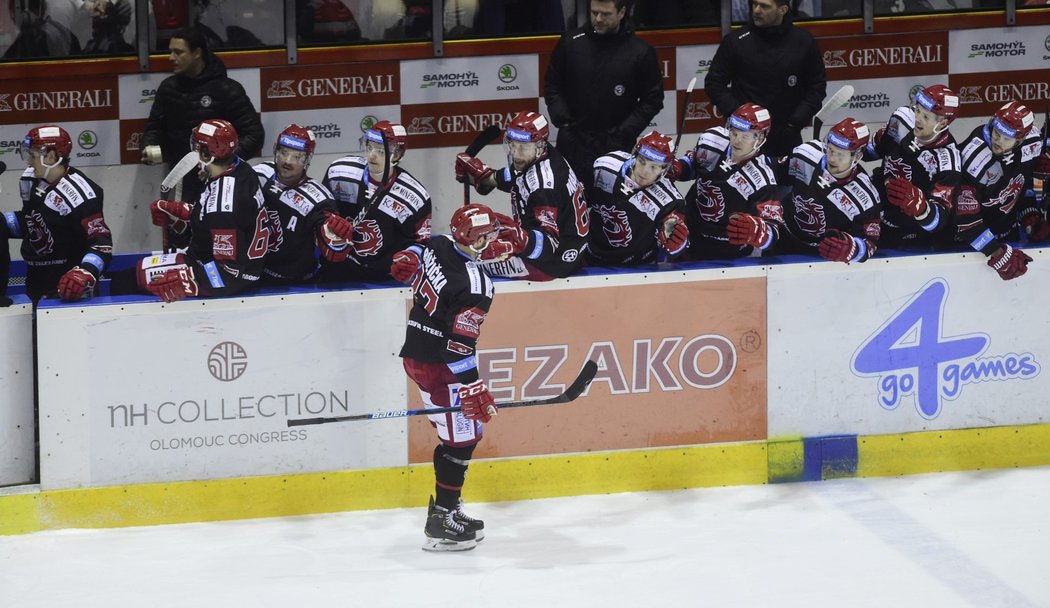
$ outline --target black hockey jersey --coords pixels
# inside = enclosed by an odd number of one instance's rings
[[[265,261],[264,273],[269,277],[286,281],[302,281],[313,277],[318,265],[315,246],[328,213],[337,213],[336,206],[329,190],[314,180],[305,177],[296,187],[289,187],[279,181],[273,161],[254,165],[264,197],[270,227],[269,246]]]
[[[1043,150],[1043,141],[1039,132],[1033,128],[1018,148],[1000,157],[994,156],[990,145],[991,137],[988,125],[975,128],[961,145],[962,181],[955,199],[955,240],[989,255],[998,249],[1004,240],[1014,240],[1017,235],[1014,229],[1018,219],[1027,215],[1040,212],[1033,198],[1024,199],[1024,195],[1031,187],[1033,174]]]
[[[109,264],[112,256],[112,234],[103,217],[103,189],[76,169],[69,166],[65,175],[53,184],[35,177],[33,168],[26,168],[19,181],[23,209],[4,214],[4,228],[12,238],[22,238],[21,255],[27,266],[27,293],[34,298],[55,290],[59,279],[67,270],[78,265],[98,278]]]
[[[194,269],[195,277],[203,295],[220,296],[233,295],[257,283],[262,275],[265,258],[269,245],[269,221],[257,175],[248,163],[238,158],[225,173],[207,180],[199,200],[192,206],[190,222],[191,238],[186,259]]]
[[[776,178],[772,164],[767,156],[758,154],[739,166],[729,163],[730,151],[729,133],[724,126],[717,126],[702,132],[689,159],[690,167],[688,173],[695,179],[686,196],[685,213],[690,236],[689,257],[696,259],[730,259],[751,255],[753,248],[749,245],[734,245],[729,242],[727,231],[730,214],[743,212],[762,218],[768,223],[774,243],[778,240],[783,223],[783,209],[776,196]]]
[[[355,224],[350,261],[364,267],[374,275],[388,277],[393,255],[414,244],[425,244],[431,237],[432,202],[429,194],[422,184],[402,168],[396,167],[385,185],[378,185],[370,178],[366,159],[356,156],[346,156],[335,161],[330,165],[322,182],[332,193],[340,215],[349,219]],[[378,200],[374,200],[378,188],[381,192]]]
[[[791,193],[784,203],[785,224],[793,244],[806,253],[818,256],[819,244],[829,231],[840,231],[858,240],[859,257],[856,261],[863,262],[874,254],[879,242],[882,205],[879,194],[863,166],[858,163],[852,175],[839,181],[827,170],[826,145],[823,140],[811,140],[794,149],[787,163],[788,182],[791,186]]]
[[[910,107],[899,107],[892,114],[881,137],[874,145],[875,156],[882,158],[882,166],[874,171],[874,182],[885,205],[883,209],[883,241],[888,246],[911,244],[931,244],[936,241],[946,243],[951,238],[945,239],[948,212],[961,178],[961,160],[954,137],[947,131],[926,147],[921,146],[913,135],[914,113]],[[922,192],[928,204],[932,205],[932,213],[920,222],[906,215],[886,198],[885,179],[896,177],[909,181]]]
[[[476,381],[478,377],[475,353],[481,327],[490,309],[494,292],[493,282],[470,258],[456,247],[454,241],[447,235],[440,235],[433,238],[420,254],[421,265],[413,280],[413,306],[410,312],[405,342],[399,356],[426,362],[445,363],[463,384]]]
[[[658,249],[657,233],[668,215],[681,209],[684,204],[682,195],[668,178],[664,177],[644,189],[640,188],[627,174],[632,162],[632,155],[626,152],[613,152],[597,159],[594,163],[594,187],[588,190],[587,199],[593,224],[589,236],[589,253],[596,263],[627,265],[655,262]]]

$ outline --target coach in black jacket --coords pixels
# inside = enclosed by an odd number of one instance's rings
[[[227,70],[221,59],[208,50],[204,36],[192,28],[179,29],[173,36],[169,45],[174,74],[163,81],[158,88],[142,140],[142,162],[149,164],[166,163],[169,168],[179,161],[190,149],[190,137],[193,129],[206,119],[225,119],[235,127],[240,139],[236,154],[246,160],[259,155],[265,138],[264,130],[257,113],[241,84],[227,76]],[[203,186],[193,170],[183,181],[183,200],[193,203]]]
[[[826,91],[826,75],[821,51],[810,33],[793,25],[788,0],[751,0],[751,22],[742,29],[732,31],[724,37],[716,52],[705,80],[705,91],[723,116],[728,117],[743,103],[752,102],[769,109],[773,126],[762,151],[773,156],[788,156],[794,147],[802,143],[801,129],[810,123],[822,104]]]
[[[551,121],[559,128],[556,147],[569,163],[579,178],[589,185],[593,178],[593,163],[597,157],[612,151],[633,149],[634,143],[663,106],[662,74],[653,47],[635,36],[625,17],[625,0],[591,0],[591,22],[582,28],[564,34],[555,47],[545,76],[544,95]]]

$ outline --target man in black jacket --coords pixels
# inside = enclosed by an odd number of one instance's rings
[[[584,27],[564,34],[555,47],[545,76],[544,95],[551,120],[559,129],[556,147],[580,179],[589,185],[593,178],[593,164],[596,158],[611,151],[632,150],[636,140],[663,106],[662,76],[654,48],[635,36],[626,19],[626,0],[590,0],[591,22]]]
[[[196,126],[208,119],[223,119],[231,123],[238,133],[240,142],[235,154],[241,159],[248,160],[260,154],[265,137],[264,129],[256,111],[242,86],[227,76],[227,70],[221,59],[208,50],[203,34],[191,28],[182,28],[173,35],[169,45],[174,74],[163,81],[158,88],[142,140],[142,162],[149,164],[167,163],[169,169],[190,151],[190,135]],[[195,201],[203,189],[203,182],[194,170],[184,178],[180,200]]]
[[[723,116],[729,116],[744,103],[753,102],[769,110],[772,118],[772,127],[762,152],[777,157],[789,155],[795,147],[802,143],[801,129],[810,123],[822,104],[826,91],[826,75],[821,51],[810,33],[793,25],[788,0],[751,0],[751,23],[726,35],[717,50],[705,80],[705,91]]]

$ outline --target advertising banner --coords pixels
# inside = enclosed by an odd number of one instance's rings
[[[80,78],[61,78],[30,80],[6,80],[0,95],[0,124],[27,124],[32,126],[50,123],[64,123],[71,120],[83,121],[96,120],[117,120],[119,111],[117,77],[112,75]]]
[[[162,81],[172,74],[163,73],[125,74],[118,76],[119,92],[119,114],[121,119],[145,119],[149,116],[157,90]]]
[[[949,32],[949,73],[958,74],[978,72],[1000,73],[1015,70],[1050,70],[1050,30],[1045,26],[1029,26],[1025,27],[991,28],[967,30],[956,30]]]
[[[538,98],[488,101],[431,104],[405,105],[401,107],[402,121],[408,133],[410,148],[450,147],[465,147],[473,141],[480,131],[491,125],[498,125],[502,127],[521,111],[538,111]]]
[[[27,304],[0,308],[0,334],[5,338],[0,344],[0,389],[4,397],[0,401],[0,486],[31,483],[34,479],[36,464],[34,430],[35,430],[33,385],[34,381],[32,328],[32,308]]]
[[[946,75],[929,75],[912,77],[878,78],[844,81],[828,81],[827,86],[828,95],[832,94],[845,84],[853,84],[854,94],[846,105],[833,115],[827,127],[847,117],[852,117],[864,123],[886,123],[896,108],[910,105],[915,95],[921,88],[936,84],[948,84]]]
[[[786,265],[769,274],[769,326],[778,330],[770,333],[769,355],[770,385],[778,388],[769,395],[769,437],[845,434],[871,435],[931,430],[1044,423],[1050,380],[1043,371],[1050,361],[1050,325],[1041,314],[1034,318],[1020,314],[1035,301],[1041,301],[1050,272],[1046,250],[1036,248],[1026,276],[1004,283],[979,254],[947,254],[882,260],[876,265]]]
[[[396,105],[383,106],[355,107],[269,112],[262,114],[262,121],[269,141],[263,146],[262,159],[270,160],[272,152],[272,142],[276,141],[277,135],[290,124],[295,123],[313,131],[316,139],[316,154],[363,152],[364,147],[362,138],[366,130],[380,120],[401,122],[400,107]]]
[[[401,61],[401,104],[422,104],[531,98],[533,105],[536,98],[542,95],[537,54],[452,58]]]
[[[858,79],[937,75],[946,75],[948,71],[948,36],[946,32],[923,32],[912,34],[872,35],[823,38],[816,39],[822,51],[828,80],[841,80],[853,83]],[[833,92],[829,82],[828,93]]]
[[[570,404],[502,411],[485,429],[485,440],[480,443],[474,457],[505,457],[757,440],[766,438],[766,371],[765,282],[761,277],[723,280],[547,290],[541,294],[527,293],[498,293],[481,335],[480,370],[498,401],[549,397],[561,393],[589,358],[599,364],[599,372],[584,397]],[[436,434],[426,420],[413,420],[410,426],[410,461],[430,461]],[[408,392],[410,407],[423,407],[414,384]]]
[[[260,70],[260,81],[263,112],[313,110],[321,109],[395,105],[399,102],[400,80],[399,62],[394,61],[379,62],[264,68]]]
[[[62,122],[61,126],[68,132],[73,144],[70,160],[70,164],[75,167],[114,165],[121,164],[121,147],[124,142],[121,137],[119,120],[97,120],[95,121]],[[0,160],[7,164],[10,170],[22,170],[26,166],[17,153],[17,146],[30,130],[40,123],[0,125]]]
[[[1046,104],[1050,99],[1050,66],[1040,70],[1024,70],[1000,72],[951,74],[949,86],[958,93],[960,100],[960,116],[990,116],[1003,105],[1015,100],[1023,102],[1038,115],[1042,113]]]
[[[39,317],[39,368],[60,381],[40,383],[41,428],[42,480],[47,489],[397,466],[405,463],[405,423],[393,420],[381,424],[351,423],[288,428],[288,419],[345,415],[385,409],[400,409],[405,401],[403,371],[396,355],[404,334],[404,289],[376,289],[364,293],[338,292],[187,302],[182,305],[138,304],[53,307]]]

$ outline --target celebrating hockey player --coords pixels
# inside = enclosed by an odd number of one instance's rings
[[[327,259],[345,259],[349,253],[348,237],[352,230],[352,224],[337,214],[336,206],[328,189],[305,174],[315,150],[314,132],[292,123],[280,133],[274,146],[274,160],[255,165],[270,222],[269,248],[265,260],[263,283],[290,284],[301,283],[314,279],[319,264],[315,255],[315,241]]]
[[[413,306],[410,312],[405,342],[400,353],[407,375],[417,384],[426,407],[447,407],[459,401],[462,412],[429,415],[440,441],[434,450],[435,496],[431,498],[425,530],[426,539],[423,549],[430,551],[458,551],[472,549],[484,536],[484,522],[463,514],[461,492],[472,453],[482,437],[482,423],[488,421],[498,411],[487,385],[480,379],[475,355],[481,327],[491,306],[494,291],[492,282],[476,263],[481,254],[496,244],[500,230],[514,227],[511,219],[495,213],[485,205],[471,204],[456,210],[451,220],[451,235],[438,235],[419,251],[420,267],[413,280]]]
[[[632,153],[617,151],[601,156],[594,162],[593,183],[587,197],[592,217],[598,227],[590,232],[588,254],[589,263],[600,265],[635,265],[657,261],[658,244],[672,257],[685,250],[688,240],[688,231],[681,210],[685,200],[666,174],[674,159],[672,139],[652,130],[637,142]]]
[[[811,140],[794,149],[787,163],[787,183],[791,184],[791,194],[785,205],[785,222],[790,238],[783,240],[784,249],[817,255],[829,260],[847,263],[865,261],[873,255],[878,245],[882,205],[877,190],[863,166],[859,165],[869,140],[869,131],[866,125],[852,118],[846,118],[832,127],[824,140]]]
[[[57,295],[64,301],[78,301],[93,295],[93,290],[112,257],[112,236],[103,216],[103,189],[69,164],[73,141],[64,128],[54,125],[45,125],[31,129],[17,149],[27,166],[20,179],[22,209],[3,213],[3,221],[0,225],[0,243],[7,257],[8,238],[22,238],[21,253],[26,265],[26,293],[35,303],[42,298]],[[3,275],[6,289],[7,268],[5,263]]]
[[[366,157],[346,156],[335,161],[328,167],[323,183],[332,193],[336,201],[339,215],[350,220],[353,226],[349,259],[341,263],[335,258],[327,257],[321,261],[321,280],[325,282],[353,280],[376,281],[392,278],[407,284],[418,267],[418,253],[431,236],[432,203],[430,195],[421,183],[400,165],[407,148],[407,132],[402,125],[383,120],[376,123],[365,132]]]
[[[589,216],[582,184],[558,151],[548,144],[549,128],[545,116],[535,112],[520,112],[506,126],[504,143],[507,150],[508,166],[496,172],[479,159],[463,153],[457,155],[455,166],[456,178],[460,182],[472,184],[479,193],[486,194],[497,188],[511,194],[511,207],[515,222],[520,223],[520,229],[502,232],[498,243],[487,249],[481,265],[489,275],[541,281],[567,277],[581,267],[589,230]]]
[[[745,103],[731,115],[725,126],[712,127],[701,133],[693,150],[675,163],[674,172],[678,179],[695,181],[686,196],[685,214],[690,240],[687,254],[690,259],[732,259],[760,253],[773,245],[778,239],[783,228],[783,211],[780,201],[776,199],[776,180],[772,163],[760,151],[771,126],[769,112],[754,103]]]
[[[1050,228],[1033,198],[1025,198],[1024,194],[1029,190],[1042,153],[1043,142],[1040,133],[1034,127],[1034,113],[1021,103],[1014,101],[1002,106],[985,125],[976,127],[961,145],[962,181],[955,199],[955,239],[972,247],[989,258],[987,262],[1005,281],[1024,275],[1031,257],[1004,241],[1018,237],[1015,227],[1019,221],[1031,242],[1045,241],[1050,235]]]
[[[950,231],[945,228],[955,192],[961,178],[959,149],[948,128],[959,112],[959,98],[944,85],[933,85],[916,92],[913,105],[896,108],[886,126],[877,133],[869,150],[869,157],[882,158],[882,166],[875,170],[874,181],[884,202],[882,238],[883,245],[892,247],[944,245],[951,242]]]

